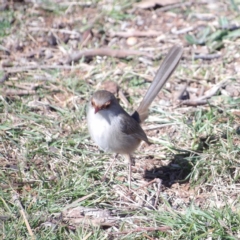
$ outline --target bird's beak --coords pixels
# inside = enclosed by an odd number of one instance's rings
[[[98,111],[99,113],[100,108],[96,106],[95,109],[95,115]]]

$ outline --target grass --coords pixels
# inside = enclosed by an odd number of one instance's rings
[[[175,233],[172,233],[179,239],[205,239],[209,237],[216,239],[235,239],[234,235],[238,233],[239,227],[239,219],[240,221],[239,215],[235,213],[228,207],[224,207],[221,212],[216,208],[210,208],[207,210],[201,210],[192,206],[187,209],[184,215],[180,214],[177,215],[175,220],[173,224],[175,228]]]
[[[215,59],[210,62],[191,59],[190,46],[185,47],[184,58],[171,80],[150,109],[150,116],[143,127],[154,144],[148,147],[143,144],[134,155],[137,164],[133,169],[133,190],[129,193],[127,179],[127,166],[121,155],[107,177],[108,182],[101,182],[101,178],[113,158],[111,154],[102,154],[90,139],[87,129],[85,112],[88,100],[93,92],[107,80],[117,82],[130,104],[125,108],[129,112],[135,109],[150,83],[146,80],[153,77],[159,62],[157,59],[150,64],[140,60],[136,57],[128,59],[97,57],[88,63],[82,60],[69,70],[61,69],[47,70],[41,69],[11,73],[8,80],[1,84],[0,116],[0,239],[32,239],[17,202],[21,203],[31,228],[36,239],[205,239],[240,239],[240,203],[239,158],[240,154],[239,113],[239,95],[230,95],[230,91],[239,91],[239,73],[233,70],[238,61],[232,61],[238,50],[237,40],[228,43],[222,60]],[[147,10],[139,10],[134,15],[130,2],[114,1],[114,7],[104,6],[102,1],[95,1],[92,6],[84,9],[78,6],[73,8],[51,5],[51,9],[42,8],[41,12],[32,12],[23,4],[22,8],[3,11],[0,21],[4,23],[1,35],[1,45],[6,48],[9,37],[20,36],[16,27],[25,28],[34,15],[41,17],[45,22],[50,23],[47,27],[52,28],[52,23],[58,21],[83,29],[92,24],[94,32],[93,40],[88,43],[87,48],[100,47],[105,40],[105,46],[111,40],[107,35],[108,27],[119,29],[127,24],[134,29],[136,16],[149,21],[145,24],[151,28],[172,24],[175,13],[162,13],[163,23],[160,17],[151,22],[151,13],[157,14],[157,9]],[[40,37],[46,35],[29,32],[24,40],[24,33],[19,40],[24,42],[23,50],[17,51],[14,44],[8,45],[10,56],[3,50],[4,61],[9,60],[15,67],[21,65],[23,58],[27,61],[26,65],[55,63],[55,59],[48,59],[36,54],[32,57],[25,57],[29,49],[41,53],[38,47],[49,49],[56,58],[64,58],[64,54],[56,47],[44,44]],[[190,88],[199,90],[203,85],[207,90],[223,79],[230,79],[228,85],[215,96],[209,99],[209,104],[203,106],[189,107],[181,105],[172,96],[179,91],[178,87],[187,80]],[[166,52],[167,46],[181,42],[185,45],[183,38],[174,36],[168,30],[161,30],[165,40],[159,42],[155,39],[138,39],[139,48],[146,49],[153,48],[158,56],[160,51]],[[193,6],[183,10],[178,10],[178,16],[183,22],[191,12],[200,11],[201,6]],[[120,48],[129,48],[123,39],[115,39],[112,46]],[[142,187],[155,177],[162,180],[160,194],[158,199],[158,182],[154,182],[146,187]],[[170,227],[169,231],[147,231],[148,228]],[[98,13],[104,14],[94,22],[89,21]],[[83,14],[84,22],[71,20]],[[62,51],[73,48],[70,40]],[[21,90],[33,91],[29,94],[19,94]],[[100,219],[105,221],[106,226],[95,222]],[[99,38],[99,25],[104,32]],[[76,217],[68,217],[68,213],[74,213]],[[79,215],[84,213],[87,218],[82,219]],[[6,94],[10,90],[17,94]],[[75,210],[82,206],[84,210]],[[21,19],[23,12],[26,19]],[[104,15],[106,9],[111,9]],[[18,202],[13,198],[17,196]]]

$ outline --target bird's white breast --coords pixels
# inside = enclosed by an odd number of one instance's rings
[[[128,135],[122,132],[121,127],[122,122],[121,121],[121,117],[119,114],[121,110],[113,108],[111,109],[101,110],[95,114],[93,107],[89,106],[87,116],[88,126],[89,132],[93,141],[97,144],[99,148],[106,152],[125,153],[130,153],[136,149],[140,142],[139,140],[130,135]]]
[[[111,149],[109,147],[109,142],[115,133],[114,132],[114,126],[113,128],[114,123],[114,119],[109,112],[105,110],[101,110],[101,111],[95,114],[94,110],[95,109],[90,106],[89,106],[87,119],[88,123],[88,127],[91,137],[96,144],[104,151],[109,152],[111,152]]]

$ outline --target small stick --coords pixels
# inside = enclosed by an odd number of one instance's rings
[[[142,31],[134,30],[135,31],[117,32],[111,32],[108,34],[112,37],[120,37],[124,38],[133,37],[156,37],[162,34],[161,33],[161,32],[153,30],[146,31]]]
[[[192,100],[185,100],[181,102],[181,104],[191,106],[203,105],[208,103],[207,99],[209,99],[216,94],[219,90],[221,88],[224,86],[226,86],[228,82],[228,80],[223,80],[221,81],[212,87],[212,88],[205,92],[205,95],[204,95]]]
[[[192,27],[188,27],[178,30],[172,30],[172,33],[178,35],[186,33],[190,31],[193,31],[195,27],[191,26]]]
[[[208,103],[208,101],[206,100],[200,100],[196,99],[194,100],[185,100],[181,101],[181,104],[189,106],[195,106],[204,105]]]
[[[210,60],[218,58],[222,57],[221,56],[221,54],[208,54],[204,55],[202,54],[196,55],[195,53],[194,58],[194,60],[201,59],[206,60]]]
[[[15,193],[12,198],[13,198],[14,201],[19,210],[19,211],[23,218],[29,234],[33,240],[35,240],[36,239],[31,228],[26,216],[25,212],[19,199],[19,195],[16,193]]]
[[[213,87],[204,93],[206,94],[202,96],[198,98],[196,99],[198,100],[205,100],[210,98],[216,94],[220,88],[221,88],[227,85],[228,81],[229,80],[223,80],[221,81],[213,86]]]
[[[83,57],[87,57],[91,58],[97,56],[107,56],[117,58],[124,58],[135,55],[140,56],[145,56],[151,58],[149,59],[154,59],[154,56],[151,54],[146,52],[135,50],[127,49],[123,49],[115,50],[108,48],[98,48],[96,49],[91,49],[80,51],[70,55],[68,59],[65,63],[67,64],[71,64],[73,62],[78,61]]]

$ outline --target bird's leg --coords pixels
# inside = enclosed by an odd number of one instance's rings
[[[105,171],[104,175],[101,179],[101,181],[105,181],[106,177],[107,174],[113,165],[118,155],[119,154],[115,154],[113,159],[106,171]]]
[[[130,154],[126,154],[125,156],[126,158],[129,162],[129,172],[128,177],[129,189],[131,189],[131,182],[132,172],[132,168],[131,170],[132,165],[135,165],[135,162],[132,158]]]

